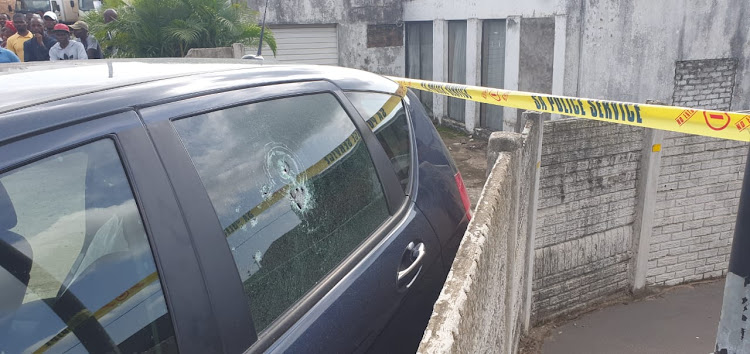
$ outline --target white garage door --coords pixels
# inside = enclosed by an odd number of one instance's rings
[[[314,26],[297,25],[293,26],[269,26],[273,32],[277,45],[277,54],[275,58],[268,47],[264,45],[263,54],[266,62],[275,63],[290,63],[313,64],[335,65],[339,64],[336,26]],[[256,49],[248,48],[245,51],[249,54],[255,54]]]

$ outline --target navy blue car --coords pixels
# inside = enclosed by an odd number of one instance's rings
[[[55,64],[18,64],[0,68],[0,78],[5,84],[0,99],[0,353],[103,353],[376,352],[412,352],[416,349],[469,220],[469,203],[461,177],[417,97],[383,76],[350,69],[309,66],[255,66],[237,62],[163,61],[98,61]]]

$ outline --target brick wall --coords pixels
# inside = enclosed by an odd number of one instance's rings
[[[748,147],[747,143],[669,132],[665,132],[657,192],[657,201],[653,232],[650,244],[648,270],[646,276],[647,285],[673,285],[685,282],[722,276],[726,274]],[[737,64],[736,59],[677,61],[675,70],[673,104],[679,106],[730,111]],[[697,115],[691,119],[708,119]]]
[[[747,143],[667,132],[664,139],[657,195],[657,201],[653,232],[650,245],[649,262],[646,281],[648,285],[673,285],[685,282],[723,276],[726,272],[733,234],[748,147]]]
[[[541,173],[535,243],[532,316],[535,323],[584,308],[614,293],[631,289],[634,251],[634,220],[636,216],[639,171],[645,132],[642,128],[585,120],[568,119],[545,123],[542,148]],[[655,175],[658,179],[654,220],[651,235],[647,240],[648,263],[646,273],[646,286],[672,285],[725,275],[730,251],[748,147],[746,143],[667,132],[664,136],[661,159]]]
[[[685,107],[713,109],[727,111],[731,110],[731,101],[735,82],[737,59],[709,59],[704,60],[677,61],[675,72],[675,87],[673,95],[673,105]]]
[[[636,181],[643,138],[643,128],[585,120],[571,119],[545,123],[543,137],[540,188],[536,230],[532,312],[535,320],[549,318],[584,307],[609,295],[628,287],[628,267],[635,210]]]

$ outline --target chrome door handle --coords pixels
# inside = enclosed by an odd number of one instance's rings
[[[410,253],[412,261],[406,269],[397,272],[397,277],[399,286],[402,286],[403,283],[408,282],[405,286],[409,288],[416,278],[416,276],[421,269],[424,258],[426,254],[426,248],[424,243],[415,244],[414,242],[410,242],[406,249],[405,254]]]

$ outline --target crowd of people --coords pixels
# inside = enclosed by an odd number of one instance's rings
[[[83,21],[78,21],[69,26],[59,22],[56,13],[49,11],[42,15],[17,13],[11,17],[4,13],[0,14],[0,63],[43,61],[72,60],[103,59],[103,53],[99,41],[90,33],[88,24]],[[110,9],[104,12],[104,22],[114,21],[117,17],[116,11]]]

